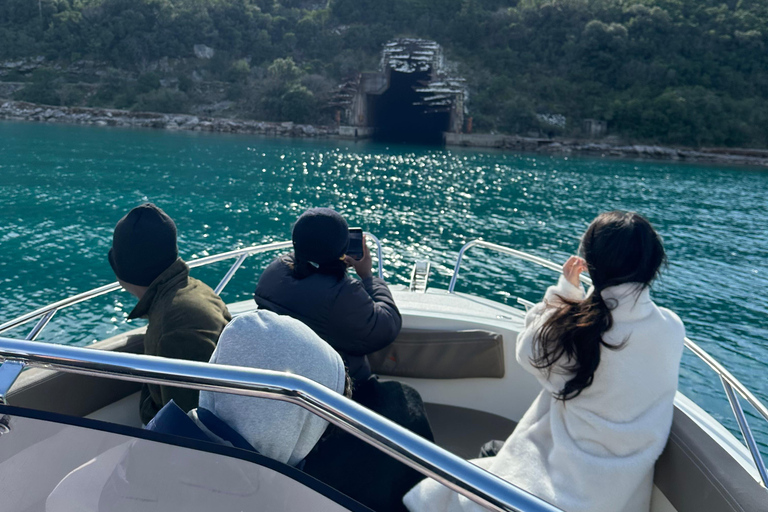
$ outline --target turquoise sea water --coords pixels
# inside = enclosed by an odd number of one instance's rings
[[[414,260],[429,258],[433,263],[430,286],[446,288],[460,246],[471,239],[482,238],[561,262],[577,250],[579,235],[599,212],[615,208],[637,210],[651,219],[664,238],[671,264],[652,294],[657,302],[679,313],[689,334],[768,404],[768,307],[765,295],[768,281],[768,171],[615,160],[573,158],[326,141],[312,141],[0,122],[0,323],[68,296],[115,280],[106,258],[115,222],[132,207],[149,200],[163,207],[177,222],[181,257],[191,259],[250,245],[289,239],[291,222],[307,207],[330,205],[342,212],[351,223],[375,234],[383,241],[386,278],[395,283],[406,283]],[[536,301],[556,274],[475,248],[466,259],[457,289],[512,304],[518,296]],[[136,301],[122,291],[59,313],[40,341],[84,345],[136,326],[123,321]],[[736,429],[717,378],[691,355],[684,356],[680,388],[732,429]],[[250,259],[222,295],[227,302],[250,299],[259,270],[275,255]],[[193,274],[214,285],[229,266],[221,263]],[[763,446],[768,446],[768,426],[754,423]]]

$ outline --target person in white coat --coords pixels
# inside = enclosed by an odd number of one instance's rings
[[[516,358],[523,368],[537,377],[543,389],[495,456],[472,461],[476,464],[567,512],[649,512],[654,464],[664,448],[670,430],[685,332],[682,322],[672,311],[657,306],[650,298],[649,288],[666,259],[660,238],[646,219],[636,213],[615,211],[602,214],[593,221],[580,241],[583,258],[573,256],[565,263],[558,285],[548,288],[543,301],[527,312],[524,329],[517,338]],[[427,479],[416,485],[403,499],[409,511],[464,512],[483,509],[433,480]],[[578,280],[580,272],[588,271],[594,286],[586,295]]]

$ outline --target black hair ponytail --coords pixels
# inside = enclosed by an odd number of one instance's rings
[[[613,321],[609,307],[596,289],[590,296],[580,302],[561,298],[563,304],[545,322],[536,340],[534,365],[539,368],[552,368],[557,362],[563,362],[566,369],[573,375],[557,395],[558,399],[567,400],[576,397],[587,387],[592,384],[594,374],[600,362],[601,345],[611,349],[621,348],[604,343],[602,335],[612,327]]]
[[[616,305],[607,303],[600,293],[607,287],[627,283],[636,283],[639,291],[649,286],[658,275],[666,259],[660,237],[645,218],[634,212],[613,211],[599,215],[590,225],[582,238],[581,250],[595,287],[593,293],[585,299],[578,301],[561,298],[561,302],[545,321],[535,340],[533,363],[535,367],[552,371],[555,365],[562,365],[572,376],[556,396],[565,401],[576,397],[593,382],[594,375],[600,363],[602,347],[614,350],[622,348],[625,344],[613,345],[604,342],[603,335],[614,325],[611,311]]]

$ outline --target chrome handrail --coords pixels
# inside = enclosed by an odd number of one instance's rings
[[[121,289],[119,282],[114,282],[67,298],[18,317],[0,325],[0,334],[31,321],[39,317],[44,316],[27,335],[26,339],[34,341],[46,326],[55,313],[63,309],[108,293]],[[228,259],[237,258],[236,262],[232,265],[223,278],[214,290],[219,295],[248,256],[292,247],[292,242],[284,241],[244,248],[192,260],[187,263],[190,269],[205,266]],[[383,279],[382,245],[379,239],[371,233],[365,233],[377,245],[378,276]]]
[[[16,373],[18,364],[64,372],[138,382],[280,400],[298,405],[381,450],[390,456],[486,508],[500,512],[563,512],[557,508],[490,473],[429,442],[408,430],[317,383],[304,377],[280,372],[124,353],[104,351],[4,338],[0,338],[0,361],[11,363],[10,374]]]
[[[558,272],[562,271],[562,265],[559,265],[549,260],[517,250],[478,239],[479,240],[473,240],[467,243],[460,249],[448,289],[449,293],[454,293],[462,260],[465,252],[469,249],[476,246],[486,248],[501,253],[513,256],[519,259],[537,264]],[[580,280],[587,285],[591,285],[593,281],[588,277],[581,274]]]
[[[686,337],[684,343],[687,348],[713,370],[721,380],[727,397],[747,447],[762,481],[763,486],[768,487],[768,472],[748,423],[746,416],[733,392],[735,391],[754,408],[763,419],[768,423],[768,408],[736,378],[708,353],[691,340]],[[464,253],[469,249],[476,246],[488,249],[515,257],[522,260],[534,263],[557,272],[562,272],[562,266],[549,260],[520,251],[481,240],[474,240],[465,244],[460,250],[449,287],[449,293],[455,293],[455,287]],[[580,275],[580,281],[590,286],[593,282],[588,276]],[[524,305],[529,301],[517,299]]]

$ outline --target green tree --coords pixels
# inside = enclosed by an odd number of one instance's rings
[[[30,82],[16,97],[47,103],[74,102],[129,108],[185,109],[191,104],[231,100],[243,115],[265,119],[326,122],[329,85],[356,73],[377,69],[382,45],[392,37],[409,36],[435,39],[467,79],[470,90],[469,111],[476,129],[520,133],[536,129],[535,113],[562,114],[569,119],[568,135],[579,135],[580,119],[597,118],[608,122],[610,131],[627,139],[691,145],[767,145],[768,129],[768,4],[763,0],[379,0],[334,0],[318,3],[307,0],[0,0],[0,60],[43,59],[46,68],[68,71],[31,74],[27,65],[0,71],[0,79]],[[73,69],[83,62],[94,62],[103,70],[117,70],[101,77],[93,94],[78,83],[97,80]],[[216,51],[210,62],[194,59],[193,46],[203,43]],[[307,80],[308,73],[321,79]]]

